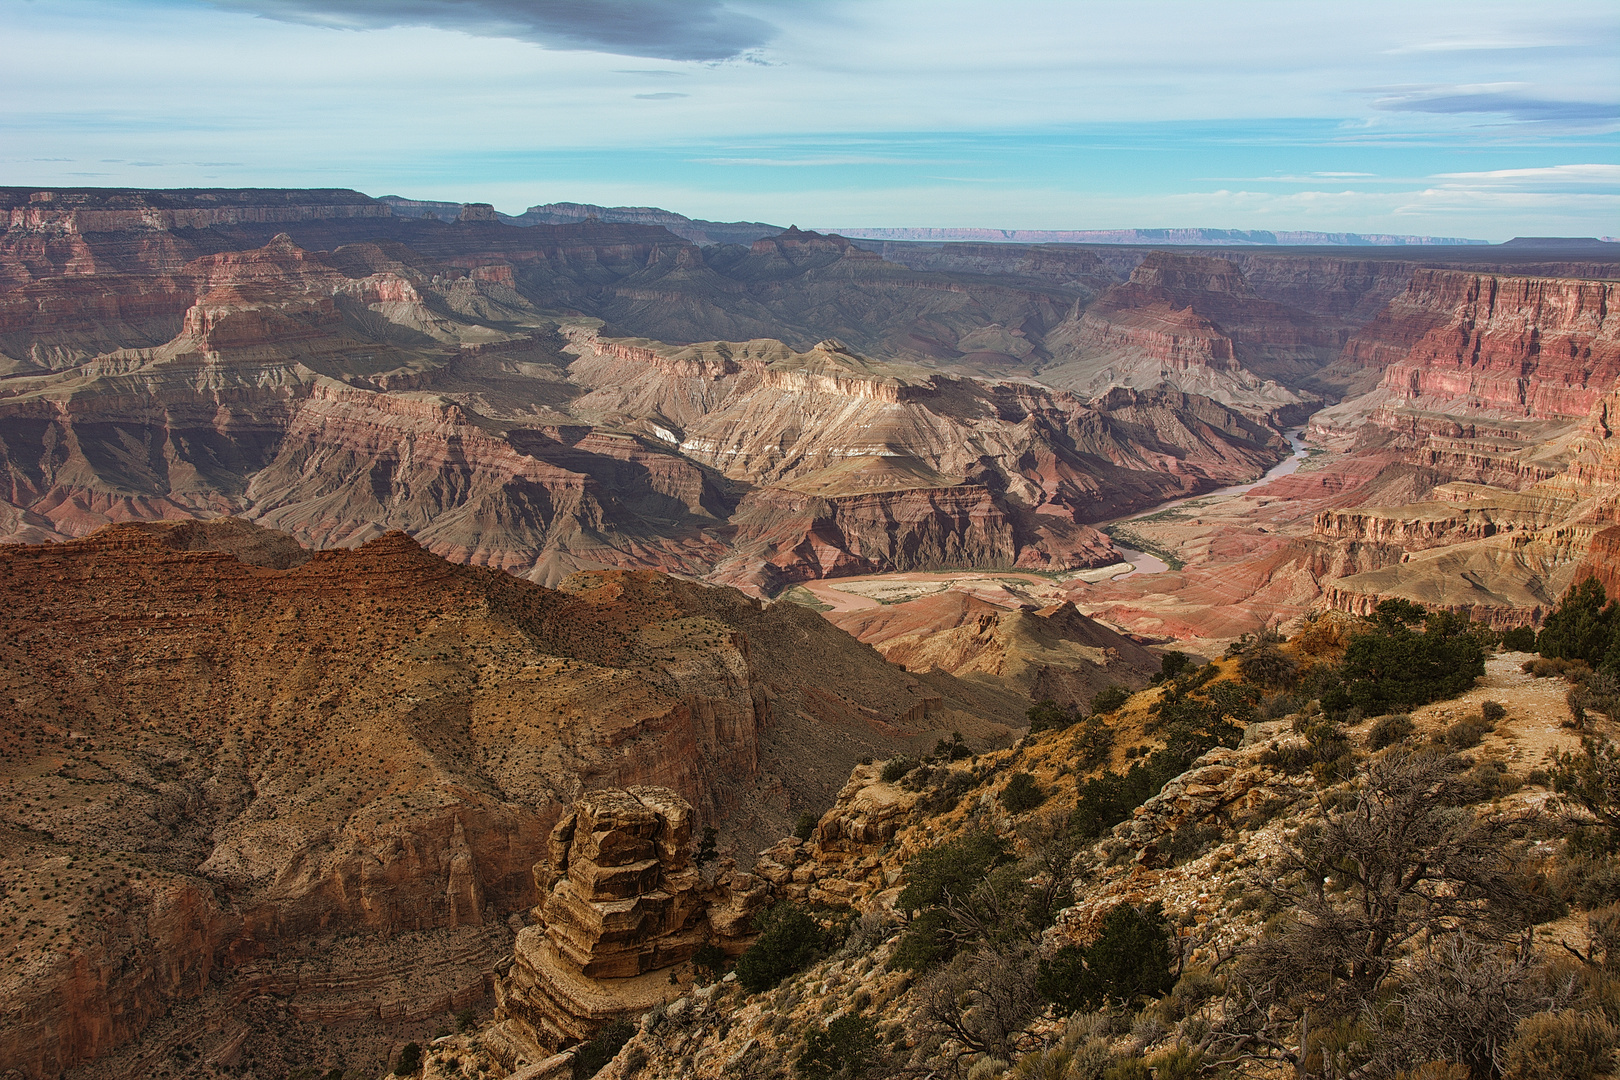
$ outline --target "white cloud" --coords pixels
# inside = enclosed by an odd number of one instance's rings
[[[1545,167],[1490,170],[1477,172],[1436,173],[1432,179],[1466,182],[1470,186],[1503,186],[1588,185],[1599,184],[1620,186],[1620,165],[1608,164],[1571,164]]]

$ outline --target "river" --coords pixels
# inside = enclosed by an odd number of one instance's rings
[[[1193,496],[1184,497],[1162,503],[1144,511],[1105,523],[1103,527],[1125,523],[1154,515],[1177,506],[1194,501],[1244,494],[1276,478],[1294,473],[1310,453],[1303,436],[1304,427],[1289,429],[1285,434],[1293,451],[1290,455],[1269,470],[1258,480],[1225,487]],[[1116,545],[1133,569],[1112,578],[1116,582],[1140,574],[1159,573],[1171,569],[1166,562],[1153,554],[1122,546]]]

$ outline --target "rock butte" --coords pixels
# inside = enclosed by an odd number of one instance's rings
[[[736,869],[730,859],[706,866],[692,864],[692,808],[673,791],[652,786],[601,790],[585,794],[551,832],[548,860],[534,869],[546,887],[543,900],[534,910],[536,922],[517,933],[513,955],[496,984],[497,1025],[489,1036],[513,1070],[586,1039],[615,1018],[637,1015],[670,998],[670,970],[691,960],[699,949],[709,944],[734,957],[753,939],[752,918],[767,902],[768,883]]]

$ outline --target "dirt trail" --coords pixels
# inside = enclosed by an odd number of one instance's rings
[[[1536,678],[1519,670],[1523,662],[1536,658],[1529,653],[1503,653],[1486,659],[1486,672],[1473,690],[1452,701],[1439,702],[1411,712],[1420,732],[1438,730],[1463,717],[1480,712],[1480,702],[1494,700],[1504,705],[1508,716],[1483,741],[1478,752],[1480,756],[1501,758],[1516,774],[1547,766],[1558,753],[1580,749],[1581,733],[1563,726],[1571,717],[1564,698],[1570,686],[1563,678]],[[1596,718],[1588,723],[1588,733],[1611,733],[1612,724]]]

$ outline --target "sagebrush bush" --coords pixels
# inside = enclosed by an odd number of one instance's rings
[[[1415,725],[1409,716],[1403,713],[1385,716],[1376,721],[1368,734],[1367,744],[1369,749],[1377,751],[1400,742],[1415,731]]]
[[[1090,1038],[1075,1049],[1070,1060],[1066,1080],[1102,1080],[1107,1070],[1115,1062],[1115,1057],[1106,1038]]]
[[[1253,648],[1243,653],[1239,661],[1239,670],[1244,679],[1262,686],[1284,688],[1293,684],[1297,677],[1299,666],[1295,660],[1270,643]]]
[[[1010,1066],[1006,1060],[992,1056],[987,1056],[979,1059],[967,1070],[967,1080],[995,1080],[1003,1075]]]
[[[1484,735],[1493,730],[1494,725],[1487,722],[1481,715],[1470,715],[1451,725],[1438,734],[1438,741],[1443,742],[1448,749],[1454,752],[1470,749],[1479,745]]]
[[[1105,1070],[1102,1075],[1102,1080],[1152,1080],[1152,1073],[1146,1061],[1140,1057],[1132,1057],[1119,1060]]]
[[[1158,1055],[1149,1062],[1156,1080],[1192,1080],[1199,1075],[1203,1062],[1202,1052],[1183,1045],[1179,1045]]]
[[[1493,700],[1485,700],[1480,703],[1480,714],[1486,722],[1494,724],[1506,718],[1506,708],[1500,703]]]
[[[1586,1080],[1609,1073],[1608,1064],[1617,1041],[1615,1028],[1601,1017],[1586,1013],[1564,1011],[1537,1013],[1521,1021],[1507,1047],[1504,1080]]]

